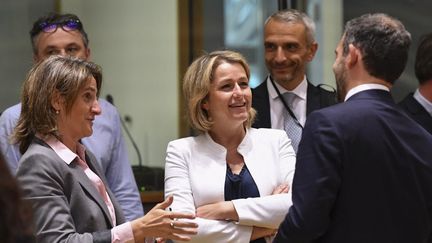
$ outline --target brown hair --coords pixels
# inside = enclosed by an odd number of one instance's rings
[[[85,85],[89,78],[93,77],[96,81],[98,90],[98,95],[102,82],[102,75],[100,67],[94,63],[85,61],[74,57],[52,56],[34,65],[29,72],[22,88],[21,101],[22,105],[21,112],[17,125],[12,136],[13,142],[20,144],[20,152],[24,153],[27,149],[36,132],[44,136],[48,135],[52,135],[59,138],[58,130],[56,120],[57,115],[55,110],[52,106],[51,102],[55,94],[59,94],[65,99],[66,113],[69,113],[80,89]]]

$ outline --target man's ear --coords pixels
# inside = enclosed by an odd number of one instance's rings
[[[90,60],[91,55],[91,51],[90,48],[86,48],[85,52],[86,54],[86,60],[85,58],[86,61]]]
[[[40,58],[39,57],[35,52],[33,55],[33,63],[35,63],[39,62]]]
[[[352,44],[349,44],[348,48],[348,52],[346,60],[346,63],[348,67],[351,67],[357,64],[359,60],[360,56],[360,52],[359,49]]]
[[[312,61],[317,51],[318,47],[318,43],[314,42],[313,43],[309,45],[307,57],[307,61],[310,62]]]

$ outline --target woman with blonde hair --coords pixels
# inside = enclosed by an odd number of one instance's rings
[[[238,53],[231,51],[216,51],[199,57],[191,64],[184,77],[183,90],[187,106],[188,115],[191,126],[200,132],[198,136],[179,139],[168,143],[165,171],[165,195],[174,195],[174,201],[171,207],[174,211],[190,213],[196,213],[195,222],[199,225],[198,234],[191,237],[193,242],[270,242],[272,237],[291,204],[289,189],[295,169],[295,153],[285,132],[280,130],[250,128],[256,113],[252,107],[251,90],[249,86],[250,71],[246,60]]]
[[[133,221],[126,223],[119,205],[107,185],[106,180],[94,156],[80,143],[80,139],[91,135],[94,118],[102,112],[98,103],[98,96],[102,81],[101,70],[96,64],[72,57],[52,56],[37,64],[31,69],[24,84],[21,98],[22,110],[13,137],[14,141],[20,145],[21,157],[17,175],[18,180],[22,188],[24,198],[32,204],[35,230],[37,241],[50,243],[57,242],[143,242],[146,237],[161,237],[179,240],[189,240],[189,234],[196,234],[196,223],[176,222],[173,218],[194,218],[193,214],[175,213],[164,210],[173,201],[172,197],[157,205],[144,216]]]

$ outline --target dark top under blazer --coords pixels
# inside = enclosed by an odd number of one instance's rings
[[[257,128],[271,128],[269,93],[267,87],[267,79],[255,88],[252,91],[253,98],[252,99],[252,104],[253,108],[257,111],[257,115],[252,127]],[[317,87],[308,82],[307,87],[306,115],[309,115],[312,111],[332,105],[336,103],[336,92],[331,92],[324,89],[320,87]]]
[[[413,119],[418,123],[431,134],[432,134],[432,117],[420,103],[413,97],[413,93],[411,93],[402,100],[399,104],[406,113]]]
[[[20,164],[17,173],[17,178],[21,186],[24,198],[32,203],[34,224],[38,242],[48,243],[61,242],[82,242],[89,243],[98,242],[111,243],[111,229],[113,225],[107,206],[95,187],[82,169],[75,160],[68,165],[58,156],[52,148],[40,139],[35,138],[20,160]],[[86,150],[86,161],[90,169],[99,176],[106,186],[106,180],[97,163],[94,156]],[[115,209],[117,225],[126,222],[120,207],[111,191],[106,187],[108,193]]]
[[[293,185],[293,204],[281,226],[274,242],[284,242],[297,243],[301,242],[338,243],[421,243],[432,242],[432,136],[427,133],[403,112],[394,102],[389,92],[378,90],[367,90],[354,95],[345,102],[314,112],[308,117],[299,147]]]

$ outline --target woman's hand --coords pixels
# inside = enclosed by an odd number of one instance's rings
[[[251,241],[261,238],[269,236],[273,236],[277,233],[277,229],[264,228],[255,226],[253,228],[252,234],[250,240]]]
[[[282,184],[278,186],[273,190],[272,195],[287,193],[289,192],[290,186],[287,184]]]
[[[190,235],[197,234],[197,224],[192,222],[178,221],[176,219],[193,219],[196,217],[191,214],[171,212],[165,210],[173,201],[173,197],[169,196],[164,202],[158,204],[142,217],[131,222],[135,242],[142,241],[147,237],[160,237],[166,239],[180,240],[185,241],[190,240]]]
[[[230,201],[224,201],[216,203],[201,206],[196,209],[196,216],[201,218],[217,220],[227,220],[238,221],[238,215],[232,202]]]

